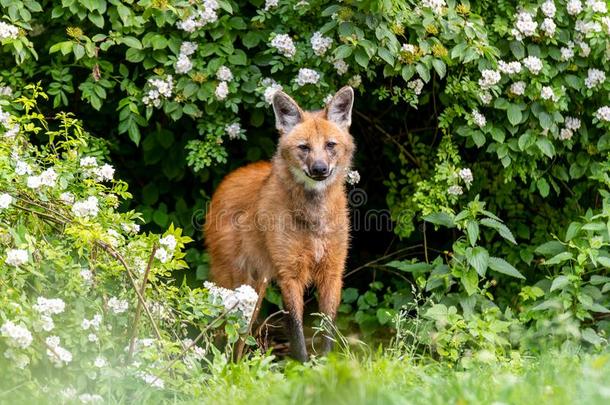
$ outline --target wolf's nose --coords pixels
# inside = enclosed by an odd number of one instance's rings
[[[311,174],[316,176],[320,176],[325,175],[328,173],[328,167],[325,162],[321,161],[315,161],[311,168]]]

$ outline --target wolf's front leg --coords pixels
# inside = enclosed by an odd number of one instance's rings
[[[299,361],[304,362],[308,360],[303,328],[303,302],[304,286],[298,280],[292,279],[286,280],[279,280],[278,283],[281,290],[284,306],[288,313],[288,329],[290,341],[292,356]]]
[[[342,283],[342,273],[336,272],[322,274],[317,284],[319,299],[319,310],[328,317],[330,321],[334,323],[338,307],[340,303]],[[332,348],[333,342],[332,336],[326,333],[323,333],[322,353],[327,354]]]

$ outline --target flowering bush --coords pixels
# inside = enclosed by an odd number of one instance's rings
[[[208,285],[204,288],[175,287],[172,272],[185,267],[183,248],[191,239],[172,226],[162,235],[140,232],[141,215],[132,211],[120,213],[117,209],[123,200],[130,197],[125,183],[114,178],[114,168],[105,162],[105,145],[98,139],[90,137],[73,114],[60,113],[48,120],[39,112],[37,100],[48,97],[36,86],[27,86],[12,104],[0,99],[1,125],[0,132],[0,274],[0,367],[5,371],[0,386],[3,391],[24,385],[37,395],[45,395],[35,401],[65,402],[77,399],[81,402],[108,401],[152,387],[154,395],[164,396],[164,389],[187,392],[206,375],[207,362],[230,355],[230,350],[218,351],[213,345],[213,335],[221,326],[227,334],[227,344],[234,343],[240,334],[245,332],[258,296],[248,285],[233,292]],[[31,401],[29,390],[19,390],[23,401]],[[120,380],[129,381],[122,385],[114,384]]]

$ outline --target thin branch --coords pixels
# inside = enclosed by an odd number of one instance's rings
[[[385,260],[400,253],[422,247],[421,243],[416,245],[410,246],[396,251],[378,258],[356,268],[345,274],[343,278],[346,278],[357,272],[361,270],[377,263]]]

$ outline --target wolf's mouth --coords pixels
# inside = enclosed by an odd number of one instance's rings
[[[313,175],[309,173],[306,171],[304,171],[307,176],[313,180],[318,181],[322,181],[330,177],[332,174],[334,170],[334,168],[333,168],[325,175]]]

